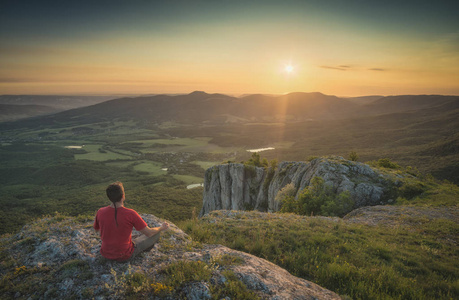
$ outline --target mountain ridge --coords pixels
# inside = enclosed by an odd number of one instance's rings
[[[53,122],[63,122],[67,119],[83,122],[88,121],[117,119],[115,118],[142,120],[155,123],[171,122],[198,124],[208,123],[215,124],[226,124],[226,118],[219,118],[223,115],[231,115],[241,122],[295,122],[311,120],[343,119],[358,118],[364,116],[372,116],[418,110],[437,108],[443,105],[449,105],[451,110],[459,107],[459,96],[423,95],[418,96],[408,95],[383,97],[367,104],[357,104],[353,101],[343,98],[323,94],[318,92],[310,93],[296,92],[277,96],[257,94],[240,97],[235,97],[217,93],[211,94],[200,91],[196,91],[185,95],[161,95],[117,98],[79,108],[74,108],[48,116],[36,119],[36,121]]]

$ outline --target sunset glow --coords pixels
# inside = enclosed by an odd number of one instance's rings
[[[285,1],[199,1],[195,3],[191,1],[134,1],[114,2],[94,1],[62,2],[44,1],[3,1],[0,5],[0,94],[100,94],[185,93],[195,90],[234,94],[257,93],[282,93],[286,90],[307,92],[314,91],[343,96],[377,94],[381,95],[402,94],[459,94],[459,20],[456,14],[459,9],[458,1],[404,1],[402,5],[396,1]],[[278,69],[284,59],[292,58],[296,64],[286,64],[282,74]],[[295,75],[286,83],[284,73]],[[301,72],[295,65],[301,65]]]

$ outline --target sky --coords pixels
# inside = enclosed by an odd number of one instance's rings
[[[459,95],[459,1],[388,0],[384,1],[365,0],[241,1],[157,1],[149,0],[45,1],[1,0],[0,5],[0,94],[85,94],[99,95],[132,94],[185,93],[197,90],[236,95],[257,93],[280,94],[291,92],[320,92],[331,95],[347,96],[418,94],[436,94]]]

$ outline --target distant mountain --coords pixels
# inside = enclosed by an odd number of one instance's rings
[[[459,96],[426,95],[403,95],[399,96],[390,96],[381,98],[367,105],[366,106],[366,110],[372,114],[384,114],[401,112],[417,110],[422,109],[429,109],[442,106],[445,108],[448,106],[459,108]]]
[[[49,95],[0,95],[0,104],[21,105],[42,105],[51,107],[61,111],[95,104],[112,99],[117,98],[113,96],[71,96]]]
[[[184,95],[161,95],[114,99],[92,105],[65,111],[20,124],[8,124],[13,127],[22,126],[34,126],[34,122],[38,121],[42,124],[51,124],[71,121],[75,124],[84,124],[104,121],[121,120],[130,120],[143,121],[154,124],[160,124],[164,122],[172,122],[180,124],[210,124],[253,123],[286,123],[319,120],[355,119],[382,116],[381,122],[392,122],[391,118],[400,119],[401,123],[405,117],[411,124],[414,119],[428,119],[438,117],[448,114],[453,118],[457,116],[456,111],[459,107],[459,96],[441,96],[437,95],[429,96],[394,96],[386,97],[372,96],[362,101],[374,101],[368,104],[356,104],[355,100],[336,97],[319,93],[293,93],[278,96],[257,94],[240,97],[235,97],[222,94],[209,94],[199,91]],[[102,101],[101,97],[93,100],[88,98],[75,102],[87,104],[91,101]],[[50,102],[57,103],[61,101],[68,103],[69,99],[65,100],[58,100],[57,96]],[[397,114],[390,117],[386,114]]]
[[[369,96],[364,96],[356,97],[344,98],[347,100],[356,104],[364,105],[367,104],[374,102],[384,97],[385,96],[377,95],[373,95]]]
[[[52,107],[41,105],[18,105],[0,104],[0,122],[12,121],[31,117],[36,116],[49,114],[54,113],[58,111],[58,109]]]
[[[13,121],[31,117],[44,115],[81,107],[92,105],[115,98],[112,96],[70,96],[48,95],[0,95],[0,122]]]
[[[172,96],[164,95],[116,99],[93,105],[63,112],[42,119],[43,123],[62,122],[70,119],[74,122],[83,123],[117,119],[125,119],[144,120],[149,122],[158,123],[170,121],[180,123],[201,123],[222,124],[236,122],[288,122],[303,121],[313,119],[327,119],[346,118],[350,116],[357,116],[357,111],[359,106],[348,101],[334,96],[329,96],[319,93],[292,93],[287,95],[279,96],[252,95],[240,98],[219,94],[208,94],[204,92],[194,92],[189,94]]]

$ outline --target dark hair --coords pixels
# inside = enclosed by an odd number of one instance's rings
[[[117,226],[118,226],[117,219],[117,211],[116,202],[120,202],[124,195],[125,195],[124,190],[123,184],[120,182],[116,182],[109,185],[106,190],[106,193],[110,201],[114,204],[115,208],[115,221]]]

